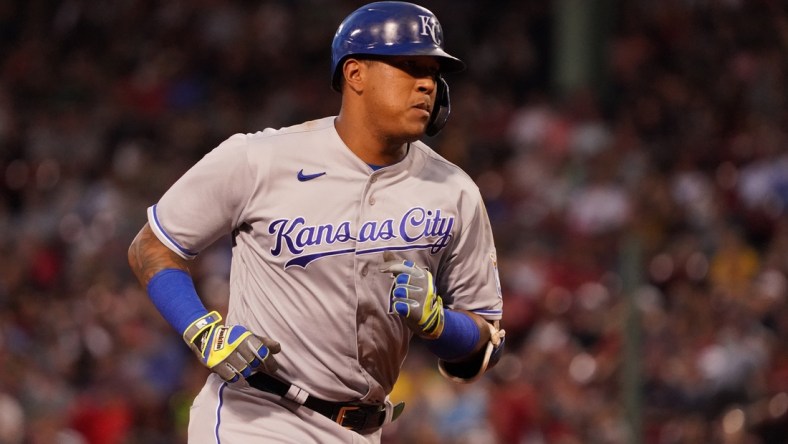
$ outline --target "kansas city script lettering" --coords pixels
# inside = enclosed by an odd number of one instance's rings
[[[361,242],[395,239],[399,238],[408,243],[414,243],[427,239],[432,243],[432,252],[434,253],[447,246],[450,239],[455,217],[444,217],[439,209],[432,210],[416,207],[408,210],[399,221],[392,219],[364,222],[359,228],[357,236],[353,236],[351,222],[345,221],[338,224],[308,225],[303,217],[297,217],[293,219],[278,219],[271,222],[267,232],[275,236],[274,246],[270,251],[275,256],[279,256],[285,249],[294,255],[301,255],[307,247],[322,245],[344,244],[351,240]]]

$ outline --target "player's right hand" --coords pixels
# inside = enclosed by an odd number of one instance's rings
[[[186,342],[204,365],[228,382],[235,382],[241,377],[246,378],[259,369],[271,374],[276,371],[277,365],[273,355],[280,352],[280,343],[268,338],[258,336],[248,331],[245,327],[238,325],[227,326],[220,323],[222,317],[218,312],[214,311],[194,321],[185,331],[183,337]]]

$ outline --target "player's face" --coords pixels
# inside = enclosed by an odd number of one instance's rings
[[[387,135],[410,141],[417,139],[423,135],[430,117],[436,94],[436,82],[440,66],[436,58],[425,56],[396,56],[369,62],[369,80],[365,91],[367,107],[374,117],[376,126]]]

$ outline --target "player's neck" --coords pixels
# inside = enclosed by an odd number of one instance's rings
[[[347,147],[358,157],[363,161],[368,164],[384,166],[393,164],[399,162],[407,153],[407,141],[397,139],[382,137],[372,133],[367,130],[362,130],[347,123],[347,119],[341,115],[336,118],[334,123],[338,134]]]

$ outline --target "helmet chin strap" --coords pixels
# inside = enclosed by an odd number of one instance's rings
[[[437,80],[437,90],[435,104],[425,131],[425,134],[430,137],[437,135],[445,125],[451,112],[449,89],[447,82],[443,78],[439,76]]]

